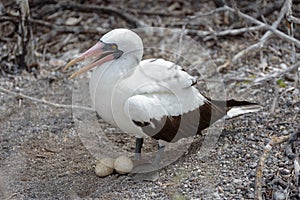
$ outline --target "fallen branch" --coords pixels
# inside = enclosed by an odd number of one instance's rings
[[[53,30],[45,34],[40,37],[41,42],[40,45],[48,43],[51,40],[56,37],[56,35],[60,34],[61,33],[68,33],[81,34],[100,35],[101,35],[107,32],[108,31],[100,28],[96,28],[85,26],[67,27],[69,26],[58,26],[57,29],[53,29]]]
[[[99,14],[103,14],[114,15],[126,21],[130,24],[135,27],[142,27],[149,26],[149,25],[139,19],[133,15],[132,15],[128,13],[124,12],[124,10],[112,7],[107,6],[87,5],[79,4],[71,2],[62,2],[53,6],[51,10],[50,9],[48,13],[49,13],[56,12],[59,10],[71,10],[75,11],[91,13],[91,12]],[[42,14],[48,14],[44,13]]]
[[[296,23],[300,24],[300,19],[294,17],[293,14],[292,8],[293,4],[293,1],[291,0],[285,0],[288,2],[288,6],[287,10],[288,10],[286,14],[287,21],[289,22],[288,27],[288,32],[291,37],[294,37],[294,32],[295,28],[294,23]],[[292,44],[291,57],[291,62],[294,63],[298,60],[297,58],[295,44]],[[298,84],[299,77],[298,68],[294,71],[296,75],[296,81],[294,83],[294,87],[296,88]]]
[[[90,12],[113,15],[117,16],[126,21],[130,24],[135,27],[144,27],[148,25],[136,17],[121,10],[113,7],[108,7],[93,5],[84,5],[75,3],[65,2],[61,2],[49,8],[48,12],[43,12],[43,15],[52,14],[50,13],[56,12],[60,10],[72,10],[82,12]],[[86,26],[60,26],[41,20],[28,18],[25,22],[28,24],[32,23],[33,24],[48,27],[51,31],[41,37],[41,41],[46,43],[60,33],[93,34],[102,34],[108,31],[98,27],[94,28]],[[19,19],[15,16],[0,16],[0,22],[6,21],[10,21],[14,23],[14,24],[18,24]],[[37,17],[42,18],[42,15]]]
[[[50,30],[62,33],[81,33],[88,34],[103,33],[108,31],[100,28],[101,27],[93,28],[89,26],[65,26],[59,25],[59,26],[49,22],[41,20],[33,19],[29,18],[31,19],[27,19],[26,23],[31,23],[38,26],[43,26],[49,28]],[[15,24],[17,24],[19,20],[16,16],[0,16],[0,22],[9,21]]]
[[[75,109],[81,109],[91,111],[95,111],[95,110],[89,107],[73,105],[68,105],[55,103],[41,99],[39,99],[23,94],[19,92],[14,92],[4,88],[0,86],[0,92],[4,93],[20,98],[28,99],[29,100],[40,103],[52,106],[60,108]]]
[[[263,47],[263,46],[270,38],[273,34],[284,40],[296,45],[299,49],[300,47],[300,41],[276,29],[284,17],[287,12],[288,8],[288,2],[286,1],[282,8],[276,21],[271,26],[260,21],[250,16],[239,11],[228,6],[224,6],[226,9],[251,22],[260,26],[264,29],[268,30],[262,37],[258,43],[252,45],[241,51],[237,54],[230,60],[227,61],[227,62],[220,66],[218,68],[219,71],[223,69],[228,67],[230,64],[235,63],[244,56],[251,52],[252,52]]]
[[[145,10],[129,9],[127,7],[126,11],[129,12],[136,14],[147,15],[153,15],[163,17],[181,17],[191,14],[191,11],[183,11],[161,12],[157,11]]]
[[[291,0],[287,0],[288,4],[288,10],[286,15],[287,21],[289,21],[291,23],[295,23],[300,24],[300,19],[293,16],[292,5],[293,5],[293,1]]]
[[[218,32],[214,33],[216,32],[209,33],[211,34],[207,36],[202,40],[206,41],[211,39],[217,36],[217,37],[229,35],[237,35],[242,34],[246,32],[256,31],[264,28],[263,27],[262,25],[258,25],[258,26],[249,27],[245,27],[236,29],[231,29]]]
[[[263,171],[266,159],[268,158],[271,151],[274,146],[281,144],[287,141],[290,137],[290,135],[286,135],[284,136],[276,137],[272,137],[268,144],[264,147],[263,153],[260,158],[258,164],[256,171],[255,186],[255,199],[262,200],[263,200],[262,193],[262,187],[263,179],[262,181]]]
[[[268,39],[272,36],[272,32],[271,31],[267,31],[262,37],[259,42],[250,46],[236,54],[233,58],[222,65],[218,67],[218,71],[220,71],[225,68],[227,68],[230,64],[235,63],[241,58],[246,55],[258,49],[262,48],[262,47]],[[287,9],[284,5],[279,14],[279,16],[275,22],[272,25],[273,28],[277,28],[277,27],[281,21],[283,19]],[[232,8],[230,8],[232,12],[239,12]],[[258,20],[254,19],[255,20],[259,22]],[[263,27],[265,26],[263,25],[262,25]],[[250,15],[249,17],[251,18]]]
[[[295,182],[297,191],[298,195],[297,193],[298,198],[300,198],[300,185],[299,181],[300,175],[300,169],[299,156],[299,152],[297,146],[294,146],[297,144],[297,140],[300,136],[300,126],[297,131],[291,134],[286,147],[285,152],[286,155],[291,161],[293,158],[294,162],[294,166]]]
[[[41,35],[39,41],[40,41],[39,46],[43,46],[42,45],[47,43],[54,38],[59,34],[64,33],[84,34],[97,35],[101,35],[107,32],[108,31],[100,27],[80,26],[69,26],[57,25],[42,20],[32,19],[27,19],[26,23],[31,23],[37,26],[42,26],[48,28],[49,28],[50,31],[45,34]],[[0,16],[0,22],[9,21],[13,23],[13,24],[17,24],[19,20],[16,16]]]
[[[285,69],[281,71],[278,71],[263,77],[256,78],[256,79],[252,82],[257,83],[265,81],[276,78],[293,71],[299,67],[300,67],[300,61],[298,61],[298,62]]]
[[[277,106],[277,102],[279,97],[279,90],[278,85],[276,88],[275,86],[274,97],[272,103],[272,105],[270,109],[270,114],[274,114],[275,111]]]
[[[288,16],[287,19],[289,22],[294,22],[292,23],[300,24],[300,18],[297,18],[293,16]]]
[[[229,83],[233,81],[236,82],[240,82],[247,81],[255,83],[259,83],[270,80],[280,77],[288,73],[292,72],[299,67],[300,67],[300,61],[281,71],[277,71],[271,74],[267,75],[263,77],[259,77],[255,79],[251,78],[244,78],[234,77],[230,77],[224,80],[224,82]],[[205,79],[205,80],[198,79],[197,81],[212,81],[208,79],[208,80]]]
[[[16,52],[13,52],[15,53],[17,58],[16,61],[19,67],[21,68],[25,67],[27,71],[31,71],[31,68],[37,64],[35,54],[34,55],[35,49],[35,41],[33,35],[32,27],[30,23],[24,23],[29,20],[28,19],[32,18],[30,16],[30,10],[28,0],[19,0],[21,1],[17,1],[18,5],[19,15],[18,30],[17,39],[18,37],[16,48]]]
[[[277,24],[272,23],[275,24],[271,26],[260,21],[248,15],[234,9],[230,7],[226,6],[225,7],[230,11],[236,13],[241,17],[249,21],[258,25],[262,25],[265,29],[270,31],[276,35],[280,38],[288,42],[293,43],[299,48],[300,48],[300,41],[292,37],[291,37],[284,33],[276,29],[277,26],[274,26]],[[286,6],[283,6],[281,13],[285,13],[286,11]],[[278,21],[278,25],[281,20],[277,19],[276,22]],[[265,37],[266,37],[265,35],[262,39]],[[280,17],[279,15],[278,19]]]
[[[190,29],[185,29],[184,33],[187,34],[197,35],[197,36],[201,37],[205,41],[209,40],[215,37],[219,37],[229,35],[238,35],[246,32],[255,31],[262,29],[263,27],[259,25],[260,26],[247,27],[235,29],[226,30],[218,32],[207,31]],[[172,30],[180,32],[183,30],[178,28],[173,28]]]
[[[217,8],[209,12],[205,13],[199,12],[201,13],[188,17],[189,20],[192,20],[200,17],[209,16],[219,12],[222,12],[227,10],[228,9],[224,7],[221,7]]]

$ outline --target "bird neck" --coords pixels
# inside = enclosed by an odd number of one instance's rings
[[[121,81],[132,74],[134,70],[138,65],[140,61],[140,58],[132,56],[126,56],[126,55],[116,60],[108,62],[96,68],[91,77],[90,82],[90,92],[93,104],[98,113],[103,119],[111,124],[115,124],[112,113],[111,109],[111,105],[113,93],[115,88],[119,81]]]
[[[128,53],[128,57],[126,54],[123,58],[120,59],[120,71],[124,74],[122,75],[127,75],[128,73],[132,73],[134,69],[138,66],[141,60],[141,58],[136,57],[138,56],[132,55],[131,57]]]
[[[141,58],[137,58],[139,57],[133,55],[127,54],[116,60],[112,61],[109,62],[111,63],[107,63],[107,73],[109,74],[110,80],[111,83],[116,82],[131,75],[136,67],[138,66],[141,60]]]

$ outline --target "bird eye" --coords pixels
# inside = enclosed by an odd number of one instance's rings
[[[113,50],[117,49],[117,45],[116,44],[112,44],[111,47]]]

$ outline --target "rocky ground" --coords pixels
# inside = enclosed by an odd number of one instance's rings
[[[217,137],[217,142],[208,147],[209,152],[203,153],[204,140],[215,131],[204,131],[203,135],[197,136],[184,154],[176,161],[160,170],[160,178],[154,182],[130,180],[127,175],[114,174],[104,178],[97,177],[94,172],[94,166],[101,153],[97,154],[86,145],[80,126],[74,117],[75,110],[65,107],[59,107],[42,103],[17,95],[13,95],[0,90],[0,169],[0,199],[76,199],[80,198],[117,199],[255,199],[255,186],[256,170],[265,147],[272,138],[296,133],[300,123],[300,103],[299,86],[295,73],[289,73],[263,81],[253,81],[285,69],[291,65],[291,45],[274,37],[260,51],[249,54],[237,63],[221,71],[220,76],[224,82],[228,97],[256,102],[262,107],[258,112],[246,114],[226,121]],[[62,72],[61,67],[77,53],[85,49],[97,40],[103,31],[108,31],[116,27],[130,27],[127,21],[114,15],[76,12],[67,10],[61,10],[51,13],[51,6],[55,5],[56,1],[43,6],[32,0],[33,7],[32,16],[64,26],[64,22],[71,17],[80,18],[76,23],[90,25],[92,30],[98,26],[98,33],[58,33],[52,42],[43,37],[37,50],[42,56],[38,57],[39,67],[31,72],[20,70],[13,65],[13,56],[2,56],[0,86],[14,92],[18,92],[38,99],[65,105],[72,105],[77,82],[68,80],[68,76],[74,69],[67,72]],[[299,143],[297,139],[293,142],[284,142],[273,147],[263,167],[262,191],[264,199],[299,199],[298,170],[294,163],[298,159]],[[216,8],[211,2],[195,3],[188,3],[184,1],[164,2],[161,6],[153,5],[151,1],[138,4],[131,1],[124,3],[106,1],[97,5],[120,7],[138,17],[142,21],[154,26],[175,27],[181,28],[182,16],[194,15],[198,11],[207,12]],[[263,35],[260,31],[248,32],[235,36],[227,36],[206,40],[201,37],[191,35],[205,50],[218,67],[241,50],[254,43]],[[103,122],[94,115],[94,119],[98,119],[101,129],[91,130],[95,133],[104,132],[112,143],[123,151],[131,153],[134,149],[134,138],[124,135],[118,130]],[[234,22],[234,16],[228,13],[223,15],[219,14],[199,19],[198,24],[188,25],[189,29],[206,30],[212,27],[216,30],[230,28],[238,23]],[[6,55],[15,41],[13,35],[0,35],[5,39],[1,40],[2,55]],[[157,143],[149,139],[145,143],[145,152],[151,152]],[[34,28],[34,32],[39,38],[46,34],[45,27]],[[167,56],[154,50],[148,51],[146,56]],[[143,38],[145,43],[151,43],[152,38]],[[204,87],[204,93],[209,94],[209,90]],[[40,17],[43,10],[50,10]],[[267,20],[275,20],[269,14]],[[167,13],[160,7],[169,8]],[[4,4],[7,9],[13,4]],[[107,152],[111,148],[104,145]],[[200,81],[198,87],[203,88]],[[298,3],[294,9],[299,9]],[[140,11],[135,14],[134,9]],[[159,17],[154,12],[160,13]],[[87,123],[83,119],[81,123]],[[184,67],[189,70],[189,66]]]

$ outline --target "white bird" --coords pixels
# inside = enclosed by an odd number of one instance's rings
[[[92,47],[78,57],[70,61],[65,68],[85,59],[93,57],[98,57],[99,59],[82,68],[69,78],[74,78],[83,73],[95,67],[95,69],[90,80],[90,93],[92,101],[97,112],[106,122],[118,127],[123,131],[129,134],[136,136],[136,159],[140,158],[141,150],[144,138],[149,136],[155,139],[159,140],[159,149],[155,163],[157,166],[164,147],[164,142],[175,142],[182,138],[193,136],[200,132],[217,120],[223,117],[229,109],[234,106],[249,105],[253,104],[246,101],[238,101],[232,100],[226,101],[213,101],[203,96],[194,86],[196,83],[196,79],[187,73],[179,66],[172,62],[161,59],[152,59],[142,60],[143,52],[143,44],[141,39],[137,34],[130,30],[124,29],[114,29],[106,34]]]

